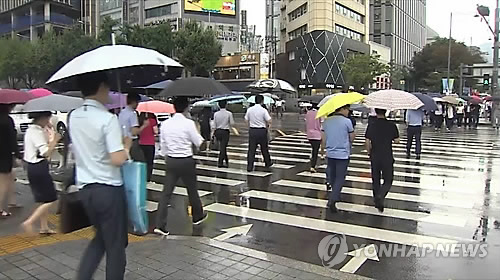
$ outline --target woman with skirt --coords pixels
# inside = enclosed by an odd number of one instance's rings
[[[200,129],[200,133],[202,136],[204,140],[205,146],[206,144],[205,148],[207,151],[210,150],[211,133],[211,129],[210,122],[212,118],[212,111],[211,107],[204,107],[199,116]]]
[[[149,120],[149,125],[144,128],[141,132],[139,136],[139,143],[142,150],[146,159],[148,173],[147,177],[148,183],[151,179],[154,164],[155,154],[155,142],[156,144],[155,138],[158,134],[158,126],[156,116],[152,113],[141,113],[139,117],[139,124],[141,127],[145,120]]]
[[[40,220],[40,234],[51,234],[56,233],[48,227],[48,216],[50,208],[57,201],[57,195],[53,181],[49,171],[49,159],[57,144],[62,136],[56,133],[50,143],[44,129],[50,124],[51,112],[37,112],[35,113],[30,113],[29,117],[34,120],[26,132],[24,140],[24,160],[27,165],[27,171],[28,179],[34,198],[35,202],[40,204],[34,211],[32,215],[22,224],[23,229],[29,233],[33,232],[33,225],[35,221]]]
[[[320,119],[316,119],[317,109],[317,105],[314,104],[312,109],[307,112],[305,117],[306,125],[307,138],[310,143],[312,148],[311,161],[311,165],[310,172],[316,172],[316,168],[319,150],[321,145],[322,134],[321,127],[321,123]]]

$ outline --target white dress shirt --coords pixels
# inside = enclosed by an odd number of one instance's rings
[[[24,161],[31,163],[37,163],[45,159],[41,156],[49,150],[48,142],[48,138],[44,130],[41,126],[35,124],[31,124],[27,130],[24,137]]]
[[[249,123],[250,128],[267,128],[267,122],[271,120],[271,116],[270,116],[268,111],[261,106],[260,104],[256,104],[247,110],[245,117],[245,118]]]
[[[214,125],[215,129],[224,129],[229,130],[234,124],[233,114],[229,111],[224,108],[214,114]]]
[[[160,138],[161,152],[160,150],[161,155],[176,158],[184,158],[193,156],[193,152],[192,145],[194,145],[198,148],[203,143],[204,139],[199,133],[194,122],[186,117],[181,113],[176,113],[173,117],[165,121],[161,125]]]
[[[122,134],[127,137],[134,139],[136,139],[139,137],[136,135],[132,135],[132,128],[137,127],[139,127],[138,117],[136,111],[129,106],[127,106],[120,112],[119,116],[119,120],[122,130]]]
[[[77,185],[83,186],[96,183],[114,186],[122,186],[123,184],[120,167],[113,165],[109,154],[124,150],[122,134],[118,119],[115,114],[110,113],[104,105],[94,100],[86,100],[83,106],[74,110],[70,115],[68,129],[72,144],[76,165],[76,177]]]

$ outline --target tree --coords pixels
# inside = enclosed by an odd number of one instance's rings
[[[191,21],[178,31],[175,36],[176,54],[179,60],[192,75],[199,76],[209,76],[209,74],[214,68],[221,55],[222,48],[221,44],[217,40],[215,34],[212,30],[203,28],[198,22]]]
[[[448,38],[436,38],[436,41],[431,44],[427,45],[418,53],[413,57],[411,64],[414,77],[419,89],[424,89],[436,91],[441,91],[441,79],[447,77],[448,54],[449,42]],[[461,63],[468,65],[479,63],[484,63],[485,61],[481,55],[481,53],[466,46],[464,43],[458,42],[452,39],[450,66],[450,78],[459,79],[459,68]],[[458,83],[454,83],[457,89],[459,87]]]
[[[137,25],[132,26],[126,25],[121,28],[121,36],[126,43],[130,45],[149,48],[153,49],[163,54],[168,56],[172,56],[175,47],[174,40],[174,36],[170,24],[167,22],[155,26],[142,28]]]
[[[34,83],[36,74],[34,58],[34,51],[33,47],[28,41],[16,39],[9,40],[5,39],[0,41],[0,80],[4,80],[9,88],[20,88],[31,87]]]
[[[378,60],[380,56],[376,55],[357,54],[349,57],[344,63],[342,69],[348,85],[354,86],[355,90],[361,91],[362,88],[367,89],[369,85],[375,82],[375,78],[381,75],[389,73],[389,68],[386,64],[382,63]]]
[[[112,19],[111,17],[107,16],[103,19],[103,20],[100,26],[100,30],[98,36],[98,41],[102,44],[107,45],[111,45],[112,41],[111,40],[111,35],[120,25],[120,24],[119,20]]]

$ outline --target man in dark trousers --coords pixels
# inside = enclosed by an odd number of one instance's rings
[[[268,128],[271,124],[271,118],[268,111],[264,108],[262,106],[264,99],[263,95],[257,95],[255,99],[256,104],[247,110],[245,117],[245,119],[249,126],[249,143],[247,161],[248,161],[247,168],[248,173],[254,171],[255,152],[256,154],[257,145],[260,145],[261,151],[265,162],[265,166],[268,168],[272,166],[271,158],[269,153],[268,134]]]
[[[173,117],[167,120],[162,123],[160,136],[161,154],[165,156],[166,166],[166,173],[163,192],[159,205],[156,226],[154,233],[164,236],[170,235],[167,229],[168,210],[172,195],[179,178],[186,185],[189,201],[192,207],[193,224],[198,225],[207,219],[207,214],[203,209],[202,203],[198,193],[196,167],[196,163],[193,157],[193,146],[199,148],[204,140],[198,131],[194,122],[186,117],[187,111],[189,104],[188,99],[184,97],[177,97],[174,102],[174,107],[176,111]]]
[[[217,112],[214,115],[215,137],[219,143],[219,147],[218,168],[224,168],[229,166],[229,160],[227,154],[227,146],[229,142],[230,134],[230,130],[234,124],[233,114],[230,111],[226,110],[227,103],[225,100],[219,102],[219,107],[222,109]],[[226,163],[224,166],[224,162]]]
[[[371,160],[372,182],[375,206],[380,212],[384,212],[384,200],[392,185],[393,179],[394,167],[393,169],[394,161],[392,143],[399,143],[399,133],[395,124],[385,118],[386,110],[382,109],[375,109],[377,114],[377,118],[373,123],[368,125],[365,137],[366,139],[365,143],[366,149]],[[381,186],[380,179],[383,178],[384,182]]]
[[[407,135],[406,154],[406,158],[409,159],[411,154],[411,150],[414,138],[415,138],[416,146],[415,151],[417,160],[421,158],[421,142],[422,126],[424,118],[424,112],[421,110],[407,110],[406,118],[407,126]]]

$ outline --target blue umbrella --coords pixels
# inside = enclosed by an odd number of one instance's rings
[[[435,101],[431,96],[419,93],[413,93],[418,99],[424,103],[424,107],[423,108],[427,111],[434,111],[438,109]]]

